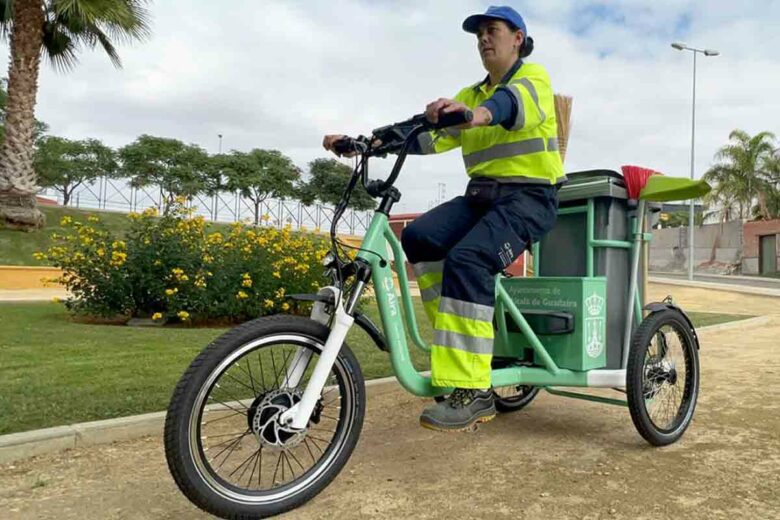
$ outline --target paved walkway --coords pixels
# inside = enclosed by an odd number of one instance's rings
[[[0,302],[7,301],[50,301],[54,298],[58,298],[62,299],[66,298],[68,294],[65,289],[53,288],[47,289],[19,289],[15,290],[9,289],[0,289]]]
[[[351,461],[330,487],[304,507],[287,516],[295,519],[344,518],[436,518],[561,519],[636,518],[767,519],[780,517],[780,407],[775,393],[780,385],[780,306],[777,299],[708,290],[652,285],[651,295],[658,300],[670,292],[685,309],[773,315],[767,326],[754,330],[705,331],[701,335],[702,384],[695,421],[680,443],[661,449],[648,447],[635,431],[626,409],[542,395],[523,412],[498,417],[474,434],[440,434],[419,428],[416,415],[429,403],[392,387],[370,397],[361,441]],[[111,445],[71,451],[0,466],[0,509],[5,519],[55,518],[148,519],[209,518],[184,499],[168,474],[160,438],[147,438]]]
[[[780,290],[780,278],[775,278],[752,276],[724,275],[698,274],[694,274],[694,281],[743,286],[771,288]],[[651,277],[669,278],[681,280],[688,280],[688,273],[678,273],[650,272]]]

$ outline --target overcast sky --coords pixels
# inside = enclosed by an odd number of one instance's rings
[[[221,132],[224,149],[278,148],[305,170],[310,160],[325,155],[320,145],[324,133],[363,133],[422,111],[426,103],[441,96],[448,97],[485,76],[476,48],[476,37],[461,31],[461,21],[468,15],[484,11],[489,3],[474,1],[370,1],[169,0],[152,3],[153,37],[145,43],[120,47],[124,68],[117,71],[100,52],[83,52],[77,69],[64,74],[42,66],[36,117],[48,123],[52,134],[75,138],[95,137],[118,148],[144,133],[181,139],[216,153]],[[596,2],[544,0],[510,2],[524,17],[537,48],[529,60],[543,64],[549,70],[555,91],[574,96],[572,133],[565,167],[568,172],[594,168],[618,169],[621,164],[641,164],[675,176],[690,175],[692,54],[671,49],[673,40],[721,51],[721,57],[699,58],[697,78],[696,175],[701,176],[732,129],[780,132],[780,1],[646,1]],[[404,194],[396,212],[424,211],[436,196],[437,183],[446,183],[447,198],[462,192],[467,180],[459,150],[438,157],[411,157],[398,185]],[[373,176],[388,173],[391,162],[375,161]]]

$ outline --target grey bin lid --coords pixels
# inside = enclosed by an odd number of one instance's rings
[[[624,180],[622,175],[612,170],[590,170],[586,171],[567,173],[568,180],[560,189],[558,195],[560,202],[573,201],[584,201],[590,198],[599,197],[609,197],[624,200],[628,198]]]

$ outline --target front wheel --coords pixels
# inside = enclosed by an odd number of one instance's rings
[[[228,519],[262,518],[282,513],[305,503],[327,486],[345,465],[357,443],[365,413],[365,385],[358,362],[346,344],[342,346],[306,428],[300,431],[288,429],[276,419],[300,400],[329,334],[329,328],[310,319],[291,316],[274,316],[253,320],[229,331],[209,345],[192,363],[176,387],[166,417],[164,438],[167,462],[171,473],[180,489],[195,505],[217,516]]]
[[[697,341],[688,320],[679,310],[665,309],[653,313],[644,320],[634,334],[628,362],[626,387],[629,409],[634,425],[645,440],[655,446],[668,445],[678,440],[688,427],[693,417],[699,390],[700,372]]]

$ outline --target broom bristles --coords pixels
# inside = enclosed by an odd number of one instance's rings
[[[554,94],[554,101],[557,123],[559,151],[562,161],[564,161],[571,127],[570,122],[571,110],[573,101],[572,97],[559,94]]]

